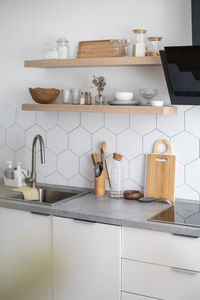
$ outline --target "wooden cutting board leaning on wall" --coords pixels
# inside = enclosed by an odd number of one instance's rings
[[[79,43],[77,55],[77,58],[88,58],[107,57],[114,57],[118,56],[121,57],[125,55],[125,50],[123,46],[120,46],[119,49],[114,48],[111,43],[111,40],[98,40],[94,41],[80,41]]]
[[[163,139],[157,141],[154,145],[154,154],[148,154],[147,157],[146,181],[146,188],[145,197],[166,198],[172,202],[174,202],[175,182],[175,173],[176,157],[175,155],[171,155],[172,151],[171,143],[168,141]],[[162,153],[158,150],[161,143],[165,143],[167,146],[167,151]]]

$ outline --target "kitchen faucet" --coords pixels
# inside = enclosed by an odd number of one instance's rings
[[[41,135],[36,135],[34,138],[32,146],[32,166],[31,175],[30,177],[26,177],[25,182],[32,187],[35,188],[36,182],[36,148],[37,140],[39,140],[40,146],[41,163],[44,164],[45,162],[45,148],[43,139]]]

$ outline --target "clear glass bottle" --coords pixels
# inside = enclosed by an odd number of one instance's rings
[[[148,50],[146,54],[148,56],[160,56],[160,55],[159,51],[163,48],[162,41],[162,37],[149,37],[147,38],[148,40],[148,44],[147,46]]]
[[[64,38],[61,38],[56,41],[58,50],[58,55],[59,59],[69,59],[70,57],[70,49],[68,40]]]
[[[133,56],[137,57],[141,57],[145,56],[146,48],[145,41],[145,37],[147,30],[143,29],[136,29],[132,31],[135,33],[135,38],[133,48]]]
[[[123,198],[123,172],[121,164],[121,160],[123,156],[119,154],[115,153],[113,155],[113,162],[111,172],[111,191],[110,196],[113,198]]]
[[[59,55],[58,50],[58,48],[54,46],[53,46],[49,48],[49,59],[58,59]]]
[[[52,47],[51,44],[46,44],[44,49],[43,52],[43,59],[51,59],[49,51],[50,48]]]

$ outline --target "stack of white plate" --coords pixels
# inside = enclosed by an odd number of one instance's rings
[[[115,95],[115,99],[107,102],[109,103],[107,104],[114,105],[137,105],[138,103],[138,101],[136,100],[134,100],[134,93],[132,92],[116,92]]]

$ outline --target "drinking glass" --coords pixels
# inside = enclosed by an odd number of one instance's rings
[[[71,96],[72,98],[71,97],[72,103],[73,104],[80,104],[80,101],[81,89],[75,88],[76,89],[71,89]]]
[[[62,103],[66,104],[70,104],[71,102],[71,93],[70,89],[63,89],[61,90],[62,94]]]

